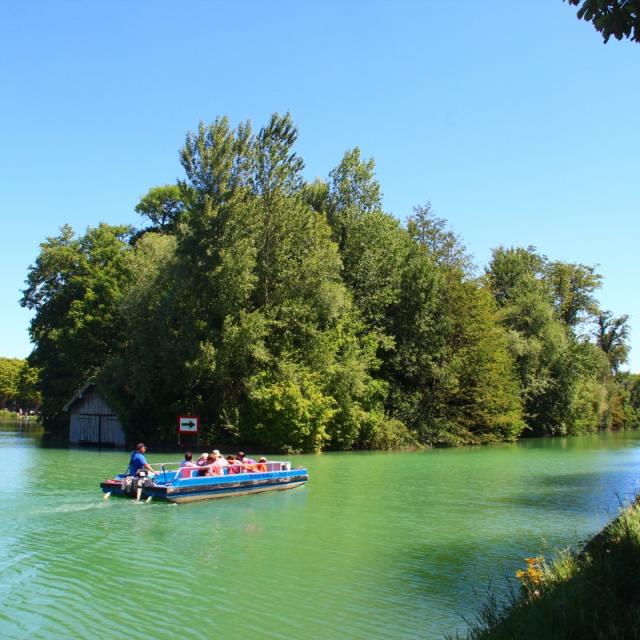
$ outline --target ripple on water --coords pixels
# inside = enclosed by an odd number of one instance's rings
[[[544,442],[486,449],[416,453],[329,455],[302,458],[310,466],[311,482],[302,490],[175,507],[160,503],[138,504],[123,500],[102,501],[97,482],[125,464],[126,453],[47,450],[0,437],[0,637],[20,638],[96,637],[115,638],[131,636],[132,621],[143,615],[157,638],[194,637],[193,630],[211,623],[230,637],[378,638],[439,637],[460,627],[462,615],[473,613],[489,580],[501,586],[525,556],[566,546],[596,530],[617,504],[616,493],[628,496],[636,485],[635,470],[640,459],[638,440],[597,440],[602,444],[569,442],[564,449]]]

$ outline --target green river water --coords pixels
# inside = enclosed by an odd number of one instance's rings
[[[122,499],[103,500],[97,484],[104,478],[127,467],[127,452],[44,448],[28,428],[3,423],[0,427],[0,638],[138,638],[315,639],[438,638],[465,628],[463,617],[473,617],[490,584],[501,595],[525,557],[544,553],[548,556],[595,533],[637,489],[640,470],[640,434],[631,433],[536,441],[486,448],[387,453],[346,453],[295,457],[293,463],[308,466],[311,479],[305,487],[288,491],[175,506],[163,503],[138,504]],[[150,462],[167,459],[167,455],[149,453]]]

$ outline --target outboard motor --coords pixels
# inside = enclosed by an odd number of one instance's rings
[[[137,484],[136,480],[138,479],[133,476],[126,476],[122,481],[122,489],[124,494],[128,496],[135,496]]]
[[[151,486],[154,482],[144,471],[137,476],[126,476],[123,480],[123,493],[128,496],[136,498],[139,489]]]

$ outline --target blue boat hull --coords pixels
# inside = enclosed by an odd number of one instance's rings
[[[252,494],[270,491],[291,489],[303,485],[308,479],[307,469],[292,469],[292,470],[219,476],[180,478],[174,473],[160,474],[152,480],[145,480],[142,487],[141,499],[152,498],[177,503],[182,503]],[[100,485],[103,492],[118,496],[136,497],[135,478],[128,480],[126,476],[119,476]]]

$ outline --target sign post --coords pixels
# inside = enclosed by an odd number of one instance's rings
[[[197,440],[199,432],[199,417],[195,416],[178,416],[178,441],[181,445],[181,437],[183,434],[192,436],[195,435]]]

